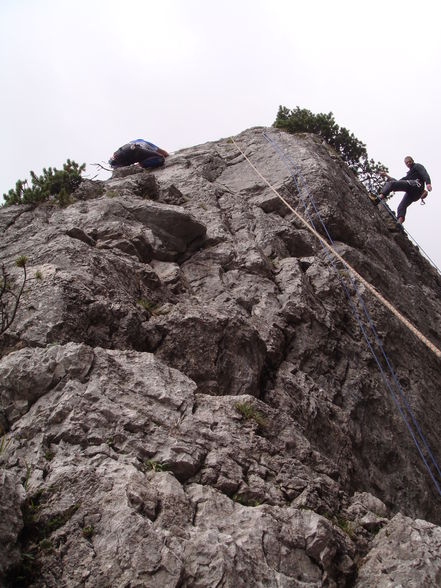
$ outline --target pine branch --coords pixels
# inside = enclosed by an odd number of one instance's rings
[[[0,315],[1,319],[0,328],[0,337],[10,327],[15,319],[20,301],[22,296],[27,279],[27,273],[26,266],[27,258],[24,256],[20,256],[16,261],[17,267],[21,267],[23,270],[23,280],[18,293],[14,292],[10,286],[8,280],[9,276],[3,263],[2,266],[2,279],[0,293],[0,308],[1,310]],[[7,296],[11,296],[14,300],[12,311],[8,307]]]

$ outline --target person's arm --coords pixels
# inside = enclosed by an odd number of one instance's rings
[[[431,179],[427,171],[424,166],[420,164],[416,164],[417,169],[424,181],[426,185],[426,187],[429,192],[432,191],[431,180]]]

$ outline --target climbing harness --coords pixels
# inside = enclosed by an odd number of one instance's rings
[[[298,171],[295,175],[286,163],[287,160],[294,167],[294,162],[282,152],[276,142],[265,133],[262,134],[282,159],[295,183],[298,193],[303,204],[308,221],[293,208],[266,179],[256,168],[238,145],[236,141],[232,138],[233,143],[249,164],[277,196],[294,214],[306,228],[318,238],[344,290],[354,316],[372,355],[380,371],[383,380],[392,398],[424,464],[432,480],[439,495],[441,495],[441,488],[424,454],[425,450],[432,465],[441,480],[441,471],[414,416],[382,345],[363,300],[357,288],[354,278],[358,279],[363,285],[428,347],[441,359],[441,352],[403,316],[371,285],[335,251],[333,241],[320,215],[301,175]],[[386,375],[382,365],[374,350],[346,285],[335,264],[335,259],[339,260],[347,269],[354,289],[377,345],[380,350],[404,406],[403,408]],[[297,177],[301,183],[329,241],[329,243],[318,233],[310,216]],[[415,430],[412,429],[411,422]]]

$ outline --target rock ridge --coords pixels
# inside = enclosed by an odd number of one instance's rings
[[[107,182],[83,181],[70,206],[13,206],[0,209],[0,259],[18,280],[17,256],[26,255],[29,280],[13,325],[0,339],[0,511],[0,576],[6,586],[156,586],[161,587],[226,586],[438,586],[441,578],[439,497],[364,340],[341,285],[345,272],[334,270],[320,245],[251,168],[230,140],[222,139],[171,154],[164,168],[146,172],[134,166],[117,170]],[[311,194],[339,253],[440,348],[441,344],[440,276],[381,211],[372,206],[362,185],[335,152],[312,135],[289,135],[277,130],[255,127],[234,138],[266,178],[302,214],[301,195]],[[439,361],[359,285],[360,292],[408,402],[436,458],[440,441]],[[301,194],[284,163],[262,135],[268,132],[294,161],[303,181]],[[353,284],[346,282],[353,306],[363,315]],[[323,233],[311,206],[306,210]]]

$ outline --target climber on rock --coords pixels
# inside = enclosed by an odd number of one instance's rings
[[[412,203],[420,199],[424,204],[424,200],[432,189],[430,176],[424,166],[415,162],[411,156],[406,156],[404,162],[409,170],[405,176],[399,180],[393,178],[383,171],[381,175],[387,179],[386,183],[383,187],[379,196],[380,200],[384,200],[392,191],[404,191],[405,193],[397,209],[397,221],[400,225],[404,222],[407,208]]]
[[[165,162],[165,158],[169,155],[166,151],[160,148],[152,143],[142,139],[138,139],[129,142],[118,149],[108,161],[112,168],[118,168],[136,164],[143,168],[154,168],[163,166]]]

